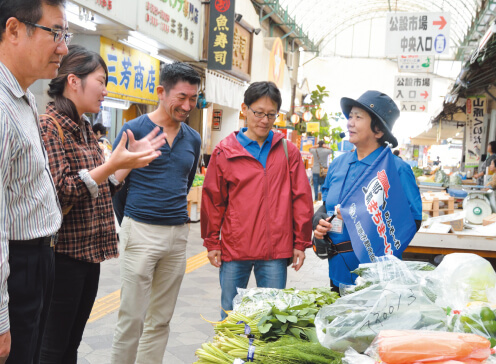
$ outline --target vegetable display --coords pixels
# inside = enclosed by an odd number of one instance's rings
[[[203,344],[196,352],[197,364],[242,364],[246,362],[279,364],[318,363],[369,364],[377,363],[388,364],[496,364],[496,272],[486,260],[475,254],[448,254],[437,268],[429,263],[401,261],[393,256],[379,257],[375,263],[362,264],[353,272],[359,276],[354,285],[340,287],[341,297],[327,288],[316,288],[305,291],[263,288],[241,289],[233,302],[234,308],[223,322],[214,323],[215,335],[212,342]]]

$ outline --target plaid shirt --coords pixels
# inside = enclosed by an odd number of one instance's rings
[[[86,262],[98,263],[110,258],[118,257],[117,237],[111,199],[111,195],[116,189],[114,185],[107,180],[98,186],[98,197],[93,198],[85,184],[79,176],[78,172],[84,169],[91,170],[104,163],[104,157],[101,149],[88,121],[84,118],[84,127],[87,138],[86,142],[82,130],[78,124],[66,115],[58,112],[55,108],[53,103],[48,103],[45,113],[56,119],[63,131],[64,137],[63,144],[56,126],[50,118],[43,115],[40,119],[42,135],[49,158],[51,172],[62,208],[73,205],[68,214],[63,216],[63,221],[55,251]]]

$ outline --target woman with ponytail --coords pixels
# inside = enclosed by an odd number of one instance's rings
[[[107,91],[108,71],[104,60],[96,53],[76,45],[70,45],[68,54],[62,60],[57,77],[50,82],[48,94],[54,101],[47,104],[46,113],[40,120],[43,138],[49,158],[50,169],[64,216],[55,250],[55,279],[53,296],[42,344],[41,363],[59,363],[68,364],[77,363],[77,351],[97,293],[100,273],[100,262],[118,256],[117,238],[111,196],[121,185],[122,170],[142,167],[147,165],[161,153],[157,149],[165,143],[165,135],[157,128],[143,139],[136,141],[131,131],[127,131],[107,163],[85,113],[98,113]]]

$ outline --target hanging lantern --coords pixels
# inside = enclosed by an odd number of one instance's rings
[[[293,114],[291,117],[291,122],[294,124],[296,124],[300,122],[300,118],[297,114]]]
[[[312,113],[310,111],[306,111],[303,115],[303,120],[307,122],[311,120],[312,118]]]
[[[318,120],[321,120],[324,115],[324,113],[323,109],[320,108],[316,110],[315,115]]]

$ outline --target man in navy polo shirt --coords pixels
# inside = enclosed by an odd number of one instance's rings
[[[115,148],[124,130],[130,129],[136,139],[141,139],[158,125],[167,136],[167,142],[160,150],[162,154],[146,167],[130,171],[125,186],[114,198],[114,206],[118,220],[122,219],[120,233],[121,301],[112,349],[112,363],[162,363],[168,338],[170,322],[186,267],[186,245],[189,233],[187,206],[187,194],[192,185],[199,159],[201,140],[197,132],[184,123],[190,112],[196,106],[200,77],[194,69],[185,63],[176,62],[163,67],[157,92],[159,97],[159,107],[154,111],[139,117],[125,124],[114,144]]]

